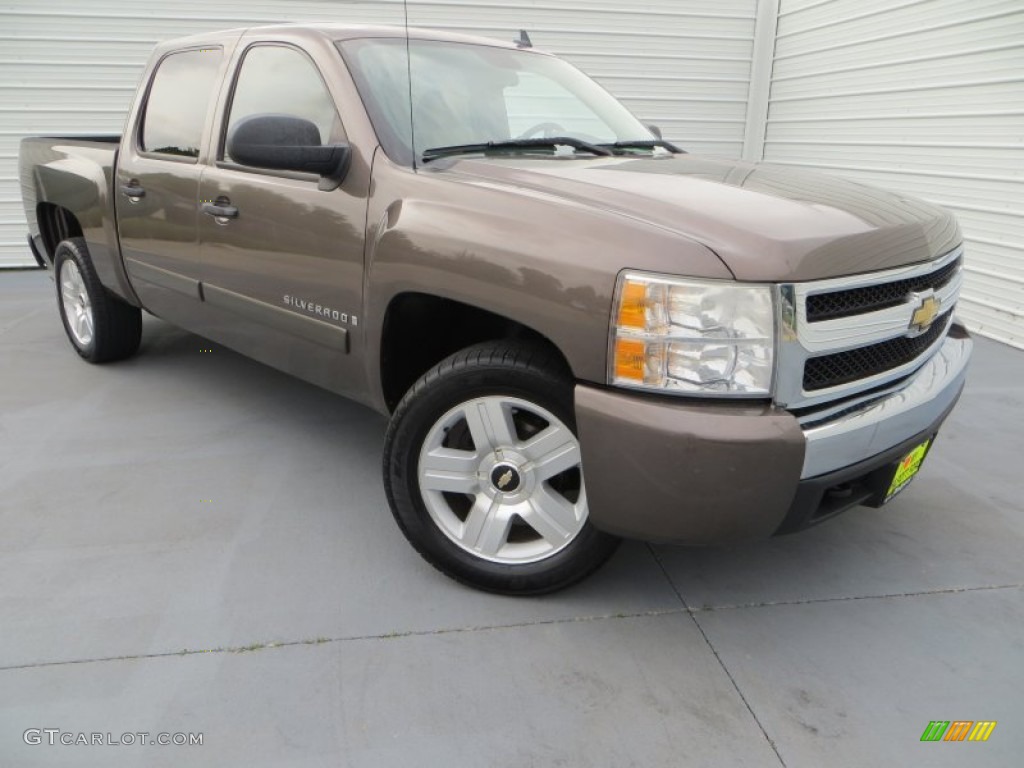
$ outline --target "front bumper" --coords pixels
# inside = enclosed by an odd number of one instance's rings
[[[576,414],[582,449],[590,520],[599,529],[625,537],[692,545],[716,545],[799,530],[861,503],[872,503],[877,476],[918,442],[935,434],[962,392],[972,344],[964,328],[954,325],[939,351],[896,390],[854,412],[842,414],[804,428],[794,414],[766,404],[733,403],[683,404],[671,397],[641,396],[579,384],[576,388]]]

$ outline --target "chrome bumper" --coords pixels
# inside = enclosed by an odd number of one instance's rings
[[[948,335],[939,350],[898,390],[856,412],[804,430],[807,445],[800,479],[813,477],[856,464],[930,428],[955,402],[962,389],[972,348],[972,341],[964,333],[963,337]]]

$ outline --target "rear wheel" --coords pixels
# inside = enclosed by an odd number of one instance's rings
[[[126,358],[137,352],[141,339],[141,310],[126,303],[110,294],[102,285],[93,267],[85,242],[81,237],[61,241],[56,250],[54,264],[59,313],[68,338],[80,356],[93,363],[107,362]]]
[[[559,359],[545,348],[498,341],[457,352],[419,380],[398,406],[389,428],[385,451],[385,485],[397,522],[416,549],[437,568],[460,581],[485,590],[513,594],[536,594],[560,589],[587,576],[611,555],[619,541],[589,524],[579,441],[575,433],[571,378],[563,370]]]

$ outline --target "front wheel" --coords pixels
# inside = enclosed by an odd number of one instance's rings
[[[458,580],[480,589],[510,594],[537,594],[561,589],[589,575],[613,553],[619,541],[589,524],[579,441],[575,432],[571,380],[557,356],[545,348],[508,342],[495,342],[472,347],[451,356],[421,378],[401,401],[389,426],[384,455],[385,486],[394,516],[410,542],[435,567]]]

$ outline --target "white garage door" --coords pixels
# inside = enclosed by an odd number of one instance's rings
[[[764,152],[765,161],[825,169],[927,198],[953,210],[963,226],[967,246],[966,281],[960,312],[972,328],[1024,348],[1024,1],[1012,0],[781,0],[779,13]]]
[[[283,21],[327,21],[402,24],[402,4],[396,0],[345,2],[339,0],[71,0],[7,0],[0,9],[0,267],[31,264],[17,178],[18,141],[29,134],[120,131],[150,48],[158,41],[201,31]],[[566,56],[622,98],[643,120],[661,125],[666,135],[695,151],[739,156],[742,148],[753,36],[756,0],[646,0],[636,5],[615,0],[410,0],[409,11],[411,24],[512,39],[520,28],[528,29],[535,45]]]

